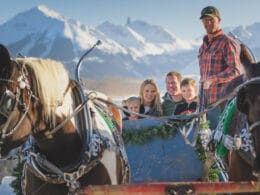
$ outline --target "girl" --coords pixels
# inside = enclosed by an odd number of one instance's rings
[[[133,97],[130,97],[126,100],[123,101],[123,106],[128,109],[128,110],[133,112],[140,113],[140,108],[141,102],[140,98],[132,96]],[[126,112],[123,113],[127,116],[126,117],[122,119],[125,120],[135,120],[140,118],[137,115],[128,113]]]

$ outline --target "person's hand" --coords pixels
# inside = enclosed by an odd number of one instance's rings
[[[208,87],[210,87],[212,83],[211,80],[205,80],[203,86],[203,88],[206,90],[210,88]]]

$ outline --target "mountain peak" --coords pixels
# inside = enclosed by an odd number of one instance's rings
[[[38,5],[36,8],[36,9],[45,15],[45,16],[60,20],[62,20],[65,18],[62,16],[57,12],[51,9],[44,5]]]
[[[57,12],[51,9],[44,5],[39,5],[30,9],[20,13],[15,16],[7,22],[10,26],[10,24],[17,27],[33,26],[33,28],[40,28],[43,26],[49,26],[50,21],[51,23],[55,22],[56,23],[65,22],[67,18],[61,15]],[[40,23],[41,25],[38,24]]]
[[[40,5],[25,11],[18,14],[8,21],[2,25],[1,24],[2,29],[0,35],[4,39],[4,43],[8,45],[14,42],[21,41],[25,41],[25,39],[34,35],[39,39],[42,37],[48,37],[49,41],[55,39],[56,34],[63,34],[65,24],[67,19],[56,12],[43,5]],[[30,42],[31,38],[26,41]]]
[[[162,27],[158,25],[152,25],[147,22],[139,20],[137,20],[133,21],[129,20],[127,26],[131,28],[146,38],[146,40],[155,43],[171,43],[176,42],[177,37],[172,33],[168,32],[167,30]]]

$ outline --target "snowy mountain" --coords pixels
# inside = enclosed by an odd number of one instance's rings
[[[52,58],[61,61],[66,64],[70,72],[73,72],[76,63],[85,50],[89,49],[98,40],[102,40],[102,45],[94,52],[98,55],[93,55],[90,60],[94,62],[93,66],[100,64],[105,60],[100,58],[101,55],[104,58],[112,56],[111,60],[117,61],[112,57],[118,55],[123,58],[123,56],[128,56],[128,51],[117,43],[110,39],[102,33],[98,31],[94,28],[90,28],[83,25],[78,21],[75,21],[64,17],[44,6],[39,6],[37,7],[19,14],[7,22],[0,26],[0,41],[8,47],[14,57],[17,53],[21,53],[26,56],[32,56],[46,58]],[[115,66],[120,73],[120,67]],[[93,67],[91,65],[90,70],[92,71]],[[124,72],[125,68],[121,68]],[[98,72],[95,74],[102,73],[102,72]]]
[[[58,60],[65,64],[72,76],[74,76],[75,66],[82,55],[86,51],[99,40],[103,43],[96,47],[83,62],[81,68],[81,77],[94,78],[117,77],[133,77],[137,78],[152,77],[162,77],[169,71],[175,70],[187,72],[188,71],[196,73],[198,71],[197,66],[197,51],[201,41],[191,40],[182,40],[166,29],[157,25],[150,24],[144,21],[131,21],[130,17],[124,25],[115,25],[108,21],[95,27],[90,27],[68,18],[45,6],[41,5],[18,14],[5,23],[0,26],[0,42],[7,46],[14,58],[19,53],[26,56],[31,56],[45,58],[50,58]],[[259,35],[260,27],[260,23],[256,23],[250,26],[241,26],[228,29],[230,30],[249,45],[258,57],[260,52],[260,39]]]
[[[178,51],[185,50],[189,50],[193,48],[195,44],[194,42],[182,40],[178,38],[172,33],[171,33],[159,26],[149,24],[143,21],[135,21],[131,22],[129,18],[126,25],[115,25],[107,21],[97,27],[98,31],[99,30],[112,39],[117,42],[126,47],[130,49],[132,55],[136,55],[136,57],[142,57],[146,55],[159,55],[169,53],[173,53],[178,50]]]
[[[120,44],[121,45],[129,49],[132,56],[139,57],[149,54],[160,54],[164,52],[162,48],[157,48],[154,44],[147,42],[146,42],[145,38],[136,32],[132,29],[126,26],[119,25],[115,25],[107,21],[97,27],[97,29],[104,33],[104,34]]]
[[[152,63],[154,57],[159,60],[161,55],[165,64],[171,65],[172,60],[168,54],[169,48],[165,49],[159,45],[164,43],[155,43],[150,40],[147,41],[145,37],[126,25],[122,26],[117,26],[107,22],[95,28],[84,25],[79,22],[60,15],[60,14],[46,7],[41,5],[24,12],[18,14],[5,23],[0,26],[0,42],[6,45],[11,52],[13,57],[20,53],[26,56],[32,56],[46,58],[51,58],[62,61],[73,76],[76,63],[83,53],[93,45],[97,40],[101,40],[102,44],[96,48],[82,64],[81,74],[87,77],[109,77],[113,76],[128,77],[142,77],[146,75],[154,75],[162,72],[164,65]],[[154,67],[147,72],[147,67]],[[138,27],[139,31],[145,31]]]
[[[260,57],[260,34],[259,36],[260,28],[260,22],[258,22],[251,25],[247,26],[245,26],[231,27],[225,31],[231,32],[235,35],[241,40],[245,43],[246,43],[248,47],[252,50],[257,60],[258,59],[259,61]]]
[[[146,22],[142,21],[135,21],[131,22],[130,19],[129,19],[126,25],[134,30],[145,38],[145,40],[154,44],[159,48],[163,49],[164,52],[171,52],[169,53],[176,51],[189,50],[193,48],[200,43],[197,43],[193,41],[182,40],[174,35],[174,34],[160,26],[156,25],[151,25]]]

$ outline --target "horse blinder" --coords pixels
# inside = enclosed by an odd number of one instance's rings
[[[247,88],[243,87],[238,91],[237,98],[237,107],[239,111],[245,114],[248,114],[248,110],[249,112],[248,108],[249,106],[247,102],[245,101],[246,97],[246,89]]]
[[[17,101],[16,98],[15,94],[9,90],[7,88],[3,94],[1,94],[0,99],[0,115],[5,116],[3,117],[8,118],[11,112],[13,111]]]

